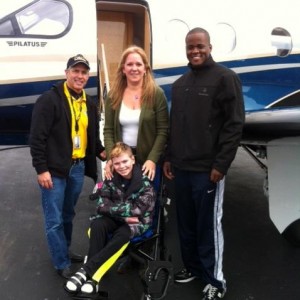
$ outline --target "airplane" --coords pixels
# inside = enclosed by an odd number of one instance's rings
[[[103,115],[103,91],[108,89],[123,49],[130,45],[135,44],[144,48],[151,62],[157,83],[163,88],[171,106],[170,91],[172,83],[187,70],[187,60],[185,55],[184,40],[186,33],[194,27],[203,27],[210,32],[212,44],[212,55],[215,60],[234,70],[241,77],[246,113],[246,122],[241,145],[266,172],[265,191],[268,197],[270,217],[280,233],[295,246],[300,246],[300,182],[299,177],[300,163],[300,29],[297,22],[300,3],[294,0],[287,0],[283,2],[253,0],[246,4],[242,1],[232,0],[214,0],[210,1],[194,0],[84,0],[15,0],[8,3],[2,0],[0,7],[0,145],[27,145],[32,108],[38,96],[59,80],[63,80],[65,65],[68,58],[78,53],[84,54],[91,63],[90,77],[86,90],[97,101]]]

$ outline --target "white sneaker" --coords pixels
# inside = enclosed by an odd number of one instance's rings
[[[99,290],[99,285],[96,281],[92,280],[88,280],[82,285],[81,290],[81,292],[87,294],[94,294],[98,292]]]
[[[210,284],[209,284],[207,285],[206,285],[203,291],[203,296],[202,300],[215,300],[222,299],[224,297],[225,293],[226,292],[222,290],[215,287]]]

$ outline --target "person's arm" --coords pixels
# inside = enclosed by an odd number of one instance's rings
[[[54,121],[54,111],[55,109],[50,97],[51,97],[51,92],[47,92],[39,97],[34,106],[33,110],[31,123],[29,144],[30,146],[30,151],[32,158],[32,163],[38,175],[49,171],[47,163],[47,141],[51,132],[52,125]]]
[[[144,216],[150,213],[154,210],[156,199],[156,194],[155,190],[153,186],[150,182],[147,181],[146,185],[144,185],[144,190],[140,195],[134,202],[132,201],[129,202],[129,208],[132,216],[138,217],[140,221],[144,221],[142,220]]]
[[[156,96],[154,108],[155,112],[155,126],[156,130],[155,135],[155,139],[151,150],[148,154],[147,159],[142,166],[142,170],[144,175],[148,176],[149,180],[154,180],[156,171],[156,164],[163,154],[166,146],[168,132],[169,122],[169,116],[168,109],[167,100],[163,91],[159,87],[156,92]]]
[[[152,148],[147,157],[147,161],[148,159],[156,164],[161,157],[165,150],[166,145],[167,141],[169,126],[169,115],[167,101],[166,97],[164,93],[159,87],[156,93],[156,98],[154,107],[155,113],[155,121],[156,125],[155,139]]]
[[[109,185],[107,180],[105,180],[102,185],[101,189],[97,190],[98,195],[97,206],[97,212],[100,214],[107,215],[111,215],[110,210],[111,212],[111,208],[115,205],[114,201],[116,197],[114,192]]]
[[[174,175],[172,171],[172,165],[170,161],[171,160],[170,149],[170,140],[172,125],[171,127],[172,117],[172,108],[171,106],[170,113],[170,118],[169,123],[170,121],[169,128],[169,133],[167,138],[165,151],[164,155],[163,170],[164,176],[170,180],[174,179],[175,176]]]
[[[225,121],[221,129],[219,134],[218,147],[219,150],[217,154],[214,162],[212,168],[216,170],[221,174],[225,175],[233,160],[236,154],[240,141],[242,134],[245,117],[244,103],[243,99],[242,88],[241,83],[237,75],[230,73],[224,79],[224,83],[222,87],[222,102],[224,110],[225,116]],[[215,172],[215,178],[218,177]]]

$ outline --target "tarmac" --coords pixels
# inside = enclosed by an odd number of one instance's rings
[[[300,248],[296,248],[289,244],[279,233],[270,219],[268,209],[268,200],[263,191],[264,172],[248,154],[241,148],[238,152],[226,179],[223,225],[225,241],[224,264],[224,272],[228,289],[224,299],[229,300],[300,300]],[[1,196],[0,217],[0,300],[67,300],[71,299],[63,289],[64,280],[57,275],[51,263],[45,237],[39,190],[37,185],[35,172],[32,166],[28,147],[19,147],[5,150],[3,146],[0,150],[0,192]],[[100,289],[108,292],[108,299],[117,300],[140,300],[143,292],[143,286],[137,271],[133,270],[120,276],[114,266],[102,279]],[[83,254],[87,253],[88,241],[86,231],[89,225],[89,216],[94,213],[95,203],[87,199],[95,185],[91,179],[86,177],[83,190],[77,206],[77,213],[74,221],[73,250]],[[175,272],[182,268],[178,241],[175,208],[176,203],[173,199],[167,209],[169,218],[165,225],[165,241]],[[170,284],[165,300],[200,300],[204,285],[199,278],[187,284]],[[167,183],[172,198],[172,182]],[[81,265],[73,265],[75,271]]]

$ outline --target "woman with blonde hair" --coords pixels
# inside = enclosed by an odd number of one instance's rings
[[[143,174],[148,176],[151,181],[160,176],[157,173],[157,165],[164,151],[167,139],[169,118],[167,100],[163,91],[155,82],[147,56],[143,49],[135,45],[129,47],[123,52],[111,89],[108,94],[105,105],[105,114],[104,141],[107,153],[109,153],[116,142],[121,141],[127,144],[133,149],[137,162],[142,165]],[[112,166],[109,156],[104,173],[107,179],[112,177]]]

